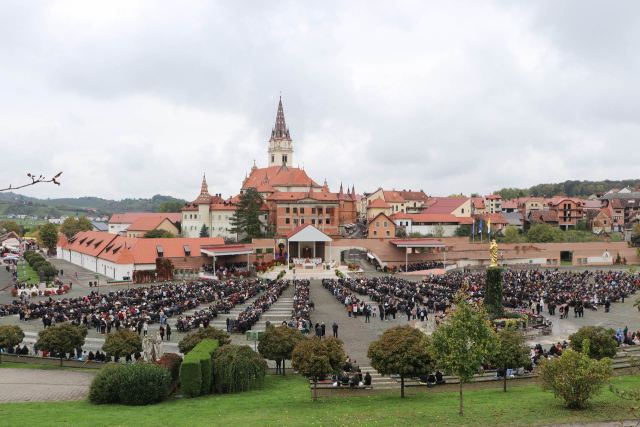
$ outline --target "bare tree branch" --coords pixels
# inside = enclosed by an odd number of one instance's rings
[[[53,178],[48,180],[43,176],[41,175],[37,177],[33,174],[29,173],[27,175],[33,182],[29,183],[15,187],[10,184],[9,188],[0,189],[0,192],[20,189],[26,187],[34,185],[40,183],[52,183],[58,185],[61,183],[56,180],[61,176],[62,172],[60,172]]]

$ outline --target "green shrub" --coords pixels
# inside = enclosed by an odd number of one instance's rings
[[[35,263],[43,261],[47,261],[39,254],[36,254],[31,257],[30,256],[29,264],[32,268]]]
[[[218,340],[205,339],[193,348],[189,355],[193,354],[192,353],[200,355],[199,361],[200,359],[202,381],[200,395],[210,394],[212,389],[213,369],[213,358],[218,346]]]
[[[192,351],[207,352],[212,358],[218,348],[218,341],[213,339],[205,339],[199,343],[194,347]]]
[[[132,406],[141,406],[161,402],[166,398],[171,379],[169,371],[165,368],[154,364],[138,362],[133,364],[126,365],[120,370],[116,376],[118,384],[118,395],[121,404]]]
[[[121,364],[112,364],[110,363],[103,367],[94,378],[91,383],[88,396],[90,401],[95,404],[111,404],[119,402],[118,389],[118,377],[119,373],[124,366]]]
[[[600,360],[606,357],[612,358],[616,356],[618,343],[615,337],[616,333],[612,328],[606,329],[599,326],[585,326],[580,328],[577,332],[569,336],[570,344],[571,348],[582,353],[584,341],[589,340],[589,349],[588,356],[595,359]]]
[[[263,383],[267,368],[267,364],[265,360],[257,355],[249,346],[245,346],[227,345],[219,349],[216,353],[213,370],[214,385],[217,392],[225,393],[234,393],[246,391],[255,388],[260,388]]]
[[[230,336],[227,332],[217,328],[211,327],[201,328],[196,332],[189,333],[179,342],[178,347],[181,353],[186,354],[202,341],[206,339],[217,340],[220,347],[231,343]]]
[[[181,387],[182,393],[190,397],[195,397],[200,394],[202,383],[202,378],[200,358],[198,357],[199,353],[195,353],[192,357],[190,354],[186,355],[180,367],[179,378],[180,376]]]
[[[179,379],[180,366],[183,360],[182,357],[177,354],[173,353],[166,353],[159,359],[154,363],[160,366],[164,366],[170,373],[172,382],[178,381]]]
[[[563,399],[567,408],[578,409],[583,408],[588,400],[600,393],[602,387],[613,375],[612,360],[606,357],[599,361],[591,359],[589,355],[589,339],[583,341],[584,353],[568,349],[563,352],[562,356],[550,360],[542,358],[539,371],[539,380],[543,391],[552,391],[557,398]]]

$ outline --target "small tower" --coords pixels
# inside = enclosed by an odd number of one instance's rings
[[[280,97],[277,114],[275,126],[272,130],[271,137],[269,141],[268,154],[268,166],[274,166],[293,165],[293,153],[292,142],[289,130],[286,126],[281,97]]]

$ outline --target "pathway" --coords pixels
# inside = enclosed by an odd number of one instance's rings
[[[2,368],[0,378],[0,403],[15,402],[36,402],[59,401],[78,400],[84,398],[88,393],[90,384],[96,373],[83,371],[26,369]]]

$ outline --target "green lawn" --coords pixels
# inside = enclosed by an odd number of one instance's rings
[[[36,284],[39,283],[39,278],[37,274],[31,267],[28,263],[24,263],[26,274],[27,279],[28,277],[28,283],[32,284]],[[18,278],[21,283],[25,282],[25,277],[23,276],[23,272],[22,263],[19,263],[18,266],[19,277]]]
[[[2,362],[0,365],[0,369],[4,368],[21,369],[27,369],[50,370],[70,370],[83,371],[100,372],[95,369],[82,368],[68,367],[64,367],[49,365],[26,364],[22,363]]]
[[[311,402],[308,381],[298,376],[267,376],[263,390],[234,395],[220,395],[189,399],[171,399],[163,404],[145,407],[129,407],[116,405],[94,406],[87,401],[39,403],[18,403],[0,404],[0,417],[3,426],[27,425],[45,422],[47,426],[162,426],[166,425],[185,426],[248,426],[379,425],[492,426],[527,426],[600,420],[614,420],[632,417],[627,402],[618,398],[605,389],[593,402],[589,408],[581,411],[566,410],[550,393],[542,393],[538,387],[516,387],[504,393],[499,389],[465,392],[465,416],[458,416],[458,393],[437,393],[425,395],[413,395],[401,400],[398,396],[361,397],[323,399],[316,403]],[[616,385],[627,389],[640,384],[640,376],[617,378],[613,380]]]

